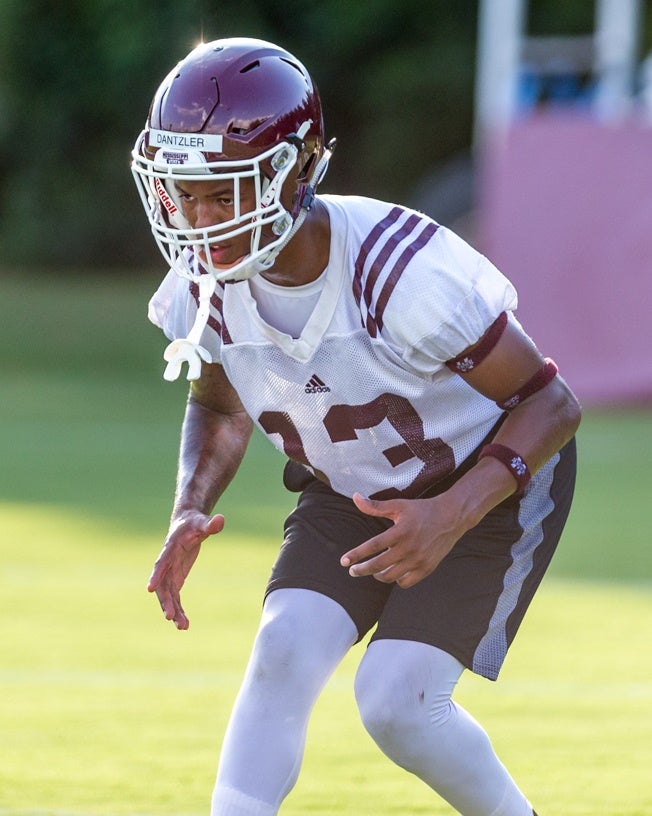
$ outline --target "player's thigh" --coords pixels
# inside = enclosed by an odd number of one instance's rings
[[[285,521],[284,539],[267,586],[267,595],[283,588],[300,588],[319,593],[338,603],[355,623],[359,640],[376,623],[391,590],[390,586],[377,581],[373,577],[352,578],[340,562],[341,556],[350,549],[387,529],[390,524],[387,520],[372,518],[361,513],[349,498],[336,493],[313,478],[301,493],[296,507]]]

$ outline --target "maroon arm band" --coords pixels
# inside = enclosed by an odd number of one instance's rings
[[[508,411],[514,408],[538,391],[544,388],[558,374],[558,368],[555,362],[549,358],[545,358],[545,363],[521,388],[504,401],[496,403],[501,408]]]
[[[507,312],[503,311],[485,333],[480,340],[470,352],[464,352],[457,357],[444,363],[450,370],[456,373],[462,374],[467,373],[473,369],[486,358],[495,346],[504,332],[508,319]]]
[[[492,443],[483,447],[478,457],[478,461],[485,457],[489,456],[498,460],[506,466],[516,481],[517,485],[517,492],[522,494],[530,480],[531,476],[529,469],[525,461],[520,455],[510,448],[499,444]]]

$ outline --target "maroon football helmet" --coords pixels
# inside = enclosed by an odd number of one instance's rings
[[[299,228],[312,201],[316,187],[325,172],[331,150],[325,150],[323,122],[319,93],[306,69],[294,56],[276,45],[255,39],[235,38],[200,44],[167,75],[154,96],[146,125],[132,152],[132,170],[153,234],[165,258],[179,274],[195,279],[206,270],[218,280],[241,280],[272,266],[277,255]],[[201,181],[201,176],[215,173],[234,182],[234,218],[216,228],[191,229],[184,217],[174,180]],[[226,269],[212,264],[209,245],[247,231],[251,232],[250,254]],[[247,213],[239,211],[239,185],[242,179],[253,179],[256,193],[256,207]],[[198,253],[203,259],[204,269],[198,268]]]

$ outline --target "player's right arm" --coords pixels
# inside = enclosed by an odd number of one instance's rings
[[[156,593],[166,618],[173,621],[178,629],[188,629],[189,622],[180,601],[181,588],[198,555],[202,542],[210,535],[221,531],[224,525],[223,515],[211,515],[213,508],[235,474],[241,462],[254,426],[220,364],[203,365],[201,377],[192,383],[182,427],[180,451],[175,498],[168,534],[149,581],[148,590]]]

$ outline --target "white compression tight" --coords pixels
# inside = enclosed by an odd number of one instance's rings
[[[309,715],[323,687],[358,635],[346,611],[331,599],[309,590],[283,589],[269,594],[252,654],[226,733],[212,803],[211,816],[274,816],[297,779],[302,758]],[[383,640],[370,644],[360,664],[355,685],[356,697],[364,725],[383,752],[395,762],[419,777],[465,816],[531,816],[533,810],[493,751],[487,735],[474,719],[450,699],[463,668],[456,659],[434,647],[411,641]]]

